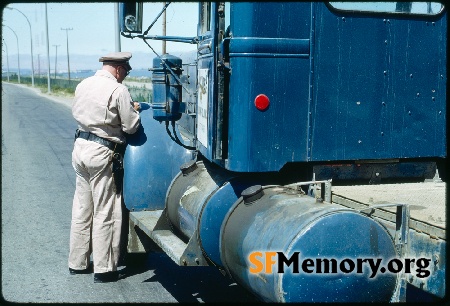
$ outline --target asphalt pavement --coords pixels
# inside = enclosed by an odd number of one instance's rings
[[[75,174],[71,165],[71,154],[76,123],[72,117],[70,108],[71,98],[46,97],[36,90],[14,84],[2,83],[2,144],[1,237],[1,290],[3,302],[26,303],[30,302],[47,303],[131,303],[204,302],[255,302],[255,298],[222,274],[215,267],[179,267],[163,253],[157,251],[146,254],[136,254],[131,257],[132,264],[124,278],[114,283],[98,284],[93,282],[93,274],[69,276],[67,263],[72,200],[75,188]]]

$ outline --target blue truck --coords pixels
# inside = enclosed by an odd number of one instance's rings
[[[446,141],[446,89],[447,13],[443,4],[432,2],[311,2],[200,2],[197,32],[190,37],[150,35],[151,24],[145,31],[142,27],[143,4],[126,2],[119,5],[120,32],[123,37],[142,39],[154,53],[152,72],[153,97],[150,103],[142,103],[140,131],[129,138],[124,160],[124,202],[130,213],[129,252],[149,251],[145,241],[149,238],[180,266],[215,266],[261,300],[269,302],[368,302],[405,301],[411,287],[437,298],[445,296],[445,229],[411,219],[409,203],[386,203],[365,206],[340,196],[333,200],[332,185],[375,184],[422,181],[433,178],[437,170],[442,180],[446,181],[447,146]],[[187,63],[170,54],[158,54],[150,44],[152,40],[178,41],[197,45],[196,59]]]

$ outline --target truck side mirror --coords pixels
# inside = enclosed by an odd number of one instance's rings
[[[131,3],[125,2],[120,2],[119,5],[119,23],[121,32],[138,33],[142,33],[143,9],[143,2],[134,2],[136,3],[130,2]]]

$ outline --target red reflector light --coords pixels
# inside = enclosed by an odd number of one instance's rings
[[[265,111],[269,106],[270,102],[268,97],[267,96],[263,94],[260,94],[255,98],[254,103],[257,109],[261,111]]]

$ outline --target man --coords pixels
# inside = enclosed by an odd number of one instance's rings
[[[126,143],[125,133],[132,134],[138,130],[140,123],[139,111],[140,104],[133,101],[126,87],[121,84],[132,68],[129,63],[132,54],[128,52],[117,52],[103,56],[98,60],[103,63],[102,69],[97,71],[95,75],[82,81],[76,88],[74,102],[72,108],[72,113],[79,126],[75,136],[74,148],[72,154],[72,164],[76,173],[76,188],[73,202],[70,238],[69,269],[70,274],[81,274],[91,272],[90,261],[91,251],[93,256],[94,282],[103,282],[116,281],[118,277],[117,266],[118,266],[122,220],[121,165]]]

